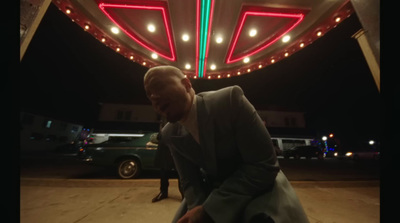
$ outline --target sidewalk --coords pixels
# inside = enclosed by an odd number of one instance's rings
[[[87,223],[91,222],[102,223],[116,222],[121,223],[169,223],[172,219],[181,199],[177,186],[177,180],[170,180],[169,198],[156,203],[151,203],[151,199],[159,192],[159,180],[155,179],[125,180],[114,180],[110,179],[102,180],[51,179],[41,178],[21,178],[20,189],[20,222],[25,223]],[[311,223],[351,223],[355,222],[372,223],[380,222],[380,214],[379,181],[294,181],[291,182],[301,201]]]

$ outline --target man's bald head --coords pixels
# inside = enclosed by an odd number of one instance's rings
[[[185,78],[185,76],[183,72],[179,69],[173,66],[165,65],[161,66],[159,66],[151,68],[147,71],[144,77],[144,82],[146,83],[149,79],[154,78],[176,78],[180,80],[184,78]]]
[[[144,76],[144,86],[146,93],[154,108],[158,113],[167,118],[168,121],[173,122],[185,119],[189,110],[195,93],[189,80],[180,69],[172,66],[158,66],[149,69]]]

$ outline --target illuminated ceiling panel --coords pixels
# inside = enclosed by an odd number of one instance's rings
[[[261,1],[247,0],[240,0],[236,1],[226,0],[115,0],[53,0],[53,3],[86,32],[127,59],[147,67],[151,67],[164,64],[172,65],[181,69],[190,78],[204,78],[209,79],[228,78],[249,73],[255,70],[269,66],[292,55],[325,35],[328,31],[334,28],[354,12],[350,0],[265,0]],[[116,33],[116,26],[122,31]]]
[[[171,27],[169,19],[168,8],[166,2],[156,1],[149,1],[145,2],[141,1],[133,1],[117,3],[114,1],[103,2],[105,1],[99,3],[99,7],[103,13],[121,29],[125,34],[145,48],[156,53],[161,56],[171,61],[175,61],[176,57],[174,44],[173,43]],[[151,22],[162,21],[157,23],[158,27]],[[152,27],[150,31],[149,26]]]
[[[270,8],[249,6],[245,6],[242,10],[238,23],[235,29],[233,40],[229,48],[226,63],[233,63],[241,60],[246,57],[249,57],[265,49],[274,43],[302,22],[307,12],[306,10],[299,10],[274,8]]]

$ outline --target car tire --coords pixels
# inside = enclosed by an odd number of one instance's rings
[[[120,178],[125,179],[137,178],[140,175],[141,169],[140,165],[137,159],[131,158],[126,158],[128,159],[124,159],[119,162],[117,168],[117,172]]]

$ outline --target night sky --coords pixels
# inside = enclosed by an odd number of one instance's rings
[[[323,131],[331,132],[348,137],[357,137],[378,139],[380,128],[380,95],[358,44],[351,36],[362,27],[355,14],[309,46],[286,59],[249,74],[220,80],[191,80],[196,92],[213,90],[232,85],[239,85],[256,108],[263,109],[274,107],[281,107],[305,113],[308,128]],[[68,121],[78,122],[89,127],[98,119],[99,103],[105,102],[141,104],[151,104],[147,101],[143,88],[142,79],[147,68],[132,62],[105,46],[73,22],[52,4],[51,4],[30,44],[20,65],[19,85],[20,89],[20,104],[21,110]]]

